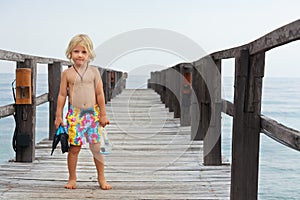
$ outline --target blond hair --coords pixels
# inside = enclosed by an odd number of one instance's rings
[[[89,54],[89,58],[91,62],[95,57],[96,56],[93,48],[93,44],[91,40],[88,35],[84,34],[77,34],[79,35],[75,35],[71,40],[67,48],[66,52],[66,56],[70,61],[71,59],[71,54],[73,50],[77,45],[81,45],[81,46],[85,47],[85,48]]]

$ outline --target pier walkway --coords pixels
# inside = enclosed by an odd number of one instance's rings
[[[54,155],[50,156],[52,141],[45,139],[36,146],[36,160],[32,163],[24,163],[8,162],[0,165],[0,199],[123,199],[229,199],[230,193],[230,165],[208,166],[203,166],[203,141],[190,141],[191,134],[190,127],[180,127],[179,119],[173,118],[173,113],[169,112],[161,102],[159,96],[152,90],[147,89],[137,90],[127,89],[107,103],[107,110],[111,123],[107,128],[111,140],[113,144],[113,152],[105,159],[107,181],[114,187],[109,191],[102,191],[97,183],[95,166],[87,145],[80,152],[77,170],[78,181],[76,190],[63,189],[68,177],[66,158],[67,154],[62,154],[59,147],[55,150]]]

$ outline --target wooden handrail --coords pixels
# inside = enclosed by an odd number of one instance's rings
[[[11,115],[13,114],[15,110],[14,108],[14,104],[8,104],[10,105],[1,106],[0,109],[0,119]]]
[[[230,116],[234,116],[234,106],[232,102],[222,99],[222,112]]]
[[[36,98],[36,106],[43,104],[47,102],[48,102],[48,93],[45,93],[37,97]]]
[[[274,120],[263,115],[260,116],[261,124],[261,132],[265,134],[276,141],[286,146],[294,149],[300,151],[300,133],[299,131],[286,126]],[[234,105],[230,102],[226,100],[222,100],[222,112],[225,113],[230,116],[234,116]]]
[[[14,61],[17,62],[24,62],[25,59],[34,59],[37,63],[44,64],[51,64],[49,63],[59,62],[63,64],[61,65],[71,65],[71,62],[59,59],[42,57],[25,54],[18,53],[10,51],[0,49],[0,60]]]
[[[265,52],[276,47],[295,41],[300,39],[300,20],[297,20],[293,22],[279,28],[247,44],[237,47],[224,50],[213,53],[210,55],[215,59],[221,59],[234,58],[237,54],[240,51],[244,49],[249,49],[249,54],[251,55],[255,54],[259,52]]]
[[[263,115],[261,115],[261,129],[263,133],[275,140],[287,146],[296,150],[300,151],[300,132],[297,130],[288,127],[278,122]]]
[[[14,108],[14,104],[8,104],[10,105],[1,106],[0,109],[0,119],[14,114],[15,110]],[[37,106],[42,104],[48,102],[48,93],[46,93],[41,95],[37,97],[36,98],[36,104]]]

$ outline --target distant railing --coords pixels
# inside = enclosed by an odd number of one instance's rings
[[[160,94],[162,100],[170,110],[174,112],[174,117],[180,117],[182,120],[191,119],[189,122],[185,121],[184,125],[191,125],[193,140],[204,140],[204,165],[221,165],[221,112],[233,117],[232,150],[231,177],[231,199],[244,200],[250,200],[257,199],[258,183],[259,151],[259,142],[260,132],[264,133],[272,138],[276,141],[284,144],[293,149],[300,150],[300,132],[291,128],[285,126],[261,114],[261,108],[262,86],[264,74],[265,60],[265,52],[274,48],[300,39],[300,19],[278,29],[250,43],[237,47],[213,53],[191,63],[182,63],[168,69],[151,73],[151,77],[148,81],[148,87],[153,89]],[[221,59],[235,58],[235,74],[234,103],[221,98]],[[186,78],[186,69],[191,69],[192,76],[192,80]],[[184,88],[189,91],[190,96],[184,95]],[[185,113],[179,113],[185,110]]]
[[[31,85],[29,88],[31,96],[29,97],[33,101],[29,104],[13,104],[2,106],[0,108],[0,119],[7,116],[14,115],[16,122],[17,131],[15,140],[16,146],[16,162],[32,162],[35,158],[35,138],[36,116],[36,106],[49,102],[49,139],[52,140],[55,134],[55,126],[54,124],[57,101],[62,70],[62,66],[72,66],[70,62],[63,60],[51,58],[47,58],[29,55],[12,52],[4,50],[0,50],[0,60],[15,61],[17,69],[31,69]],[[105,101],[106,103],[111,100],[114,96],[122,92],[125,87],[126,81],[122,72],[109,69],[98,67],[98,69],[101,75],[103,83],[103,87],[105,95]],[[38,62],[40,64],[48,64],[48,93],[36,97],[36,88],[37,66]]]

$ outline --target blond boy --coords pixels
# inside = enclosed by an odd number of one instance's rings
[[[106,115],[103,85],[100,74],[97,68],[89,66],[89,62],[94,59],[95,55],[91,39],[86,34],[80,34],[73,37],[70,42],[66,51],[66,56],[73,64],[71,67],[63,71],[61,79],[60,88],[57,105],[55,124],[57,129],[60,125],[64,125],[62,115],[67,96],[68,96],[70,103],[70,107],[66,117],[70,146],[68,154],[68,164],[69,178],[68,182],[64,187],[68,189],[76,189],[76,169],[79,153],[82,145],[87,141],[94,158],[94,162],[97,170],[99,184],[101,189],[108,190],[112,188],[106,181],[104,174],[104,157],[100,153],[100,126],[104,127],[110,123]]]

